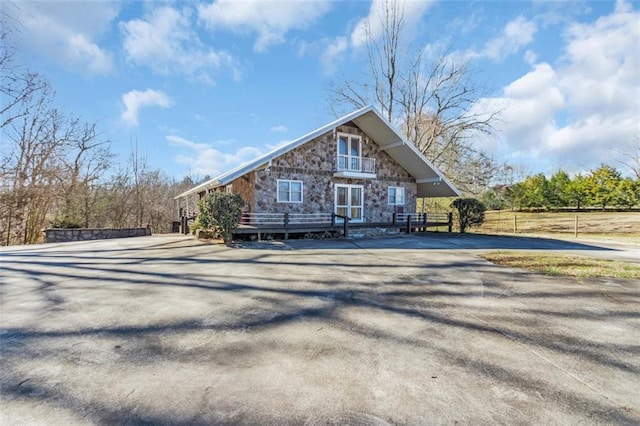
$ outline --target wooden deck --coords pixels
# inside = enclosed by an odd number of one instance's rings
[[[258,239],[267,234],[273,234],[282,235],[285,240],[291,235],[327,232],[336,232],[348,238],[350,231],[365,229],[397,229],[401,232],[411,233],[425,231],[429,228],[440,227],[446,227],[451,233],[452,225],[452,215],[448,213],[430,213],[394,214],[388,222],[362,222],[352,221],[334,214],[298,214],[278,213],[254,214],[244,215],[242,222],[237,229],[233,232],[234,236],[241,236],[256,235]],[[182,229],[187,230],[189,221],[193,218],[182,218]]]
[[[425,231],[429,228],[438,227],[447,227],[451,233],[452,219],[450,214],[429,214],[418,213],[414,214],[394,215],[389,222],[359,222],[341,219],[337,215],[330,214],[323,218],[307,218],[300,215],[292,216],[284,215],[281,220],[264,223],[242,223],[233,235],[256,235],[260,239],[263,234],[282,234],[285,240],[291,235],[326,232],[337,232],[348,238],[350,231],[364,229],[397,229],[402,232],[411,233],[421,231]]]

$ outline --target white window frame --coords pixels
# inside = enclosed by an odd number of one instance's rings
[[[303,181],[299,180],[281,179],[277,180],[276,190],[277,202],[280,203],[292,203],[299,204],[303,202],[304,196],[304,185]],[[285,182],[289,184],[288,195],[288,199],[283,201],[280,197],[280,182]],[[300,183],[300,201],[292,200],[292,193],[291,184],[294,183]]]
[[[352,170],[351,164],[354,157],[351,153],[352,144],[357,140],[358,146],[357,162],[360,163],[362,159],[363,140],[361,136],[348,133],[338,132],[336,136],[336,140],[337,164],[339,165],[341,156],[346,156],[346,166],[345,170],[349,171]],[[340,137],[347,137],[347,150],[346,154],[340,154]]]
[[[403,187],[390,186],[388,189],[388,205],[393,206],[404,206],[406,201],[405,194],[406,196],[405,188]],[[401,193],[402,195],[402,201],[400,204],[398,201],[398,194]],[[395,192],[395,195],[392,201],[391,192],[392,188]]]
[[[347,212],[347,216],[351,218],[351,208],[360,208],[360,219],[351,219],[351,222],[357,223],[364,222],[365,207],[364,196],[365,198],[364,187],[363,185],[337,184],[336,183],[334,191],[334,213],[338,215],[338,188],[341,187],[347,190],[347,205],[340,205],[340,207],[345,208]],[[354,188],[360,190],[360,205],[351,205],[351,192]],[[338,222],[342,222],[342,219],[338,218],[336,219]]]

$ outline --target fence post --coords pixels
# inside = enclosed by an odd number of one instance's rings
[[[427,230],[427,213],[425,212],[423,212],[423,222],[422,220],[424,227],[423,225],[422,232],[426,232]]]
[[[517,232],[517,216],[518,215],[514,214],[513,227],[513,233],[516,234]]]
[[[452,232],[453,216],[452,212],[449,212],[448,215],[448,232],[450,233]]]
[[[348,238],[349,234],[348,225],[349,218],[345,216],[343,220],[343,232],[344,238]]]
[[[575,217],[574,230],[574,237],[577,238],[578,236],[578,216],[576,213]]]
[[[411,217],[410,213],[408,216],[407,214],[406,232],[407,234],[411,234],[412,230]]]
[[[288,240],[288,234],[289,216],[289,212],[285,212],[284,215],[284,226],[285,230],[284,237],[285,240]]]

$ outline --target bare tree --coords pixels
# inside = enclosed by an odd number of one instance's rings
[[[622,156],[623,160],[619,161],[622,164],[632,172],[637,180],[640,180],[640,137],[635,135],[635,143],[632,143],[628,150],[619,152]]]
[[[346,80],[333,85],[330,89],[330,106],[334,113],[341,113],[347,108],[360,108],[372,103],[378,107],[388,120],[401,128],[408,140],[412,142],[438,167],[466,192],[463,181],[468,174],[466,168],[474,164],[491,162],[491,158],[474,147],[473,140],[479,133],[490,134],[494,132],[493,123],[500,111],[488,112],[478,110],[478,102],[483,96],[483,90],[472,83],[473,72],[467,62],[459,62],[447,49],[434,57],[427,54],[427,45],[412,49],[403,38],[405,30],[404,5],[402,1],[386,0],[379,5],[378,16],[381,31],[374,34],[370,24],[365,30],[368,59],[368,76],[361,81]],[[496,170],[495,164],[489,170]]]
[[[54,93],[47,79],[36,73],[22,70],[12,65],[13,49],[8,39],[9,33],[4,23],[6,16],[2,15],[0,59],[0,91],[2,102],[0,113],[0,124],[2,156],[0,160],[0,224],[3,244],[35,243],[41,239],[41,231],[52,219],[61,217],[81,224],[88,224],[94,188],[109,166],[110,155],[108,141],[98,141],[95,124],[84,123],[78,118],[69,118],[53,104]]]
[[[0,129],[4,128],[14,120],[19,118],[26,114],[26,110],[20,107],[21,104],[25,104],[28,100],[44,90],[47,90],[48,82],[36,73],[25,71],[15,65],[14,60],[15,49],[10,39],[14,26],[14,19],[3,9],[0,14]]]
[[[146,213],[147,195],[147,189],[144,184],[145,176],[147,172],[147,163],[146,158],[139,155],[137,139],[135,144],[131,143],[131,150],[129,158],[129,163],[132,181],[131,180],[133,195],[133,203],[135,222],[135,226],[142,227]]]
[[[65,151],[64,119],[60,112],[51,106],[52,94],[48,85],[32,103],[24,98],[21,110],[26,112],[11,122],[2,132],[11,145],[6,151],[2,166],[3,187],[7,189],[5,196],[7,202],[3,216],[3,232],[5,244],[36,242],[40,237],[39,233],[55,200],[55,191],[56,177],[61,173],[58,155]]]
[[[74,119],[69,123],[70,131],[70,137],[68,142],[70,151],[69,158],[64,160],[65,168],[60,178],[60,187],[62,188],[64,207],[60,213],[63,221],[88,227],[98,202],[98,185],[105,174],[111,166],[112,155],[108,140],[99,140],[99,136],[96,131],[96,124],[81,123],[79,119]]]

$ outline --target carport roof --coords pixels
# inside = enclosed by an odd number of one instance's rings
[[[405,138],[372,106],[367,106],[344,116],[317,129],[291,142],[190,189],[176,196],[175,200],[208,190],[227,185],[236,179],[252,171],[265,167],[274,159],[350,121],[355,124],[406,170],[412,176],[417,180],[417,197],[441,197],[460,196],[459,190],[409,141]]]

